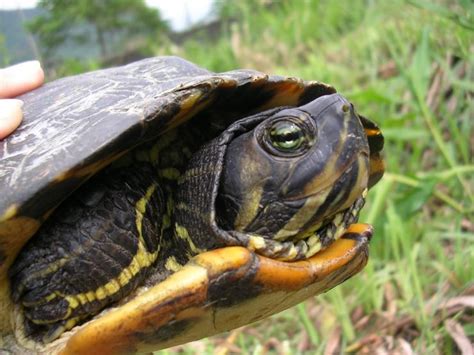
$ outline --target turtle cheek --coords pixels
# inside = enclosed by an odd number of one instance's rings
[[[262,200],[266,194],[267,185],[272,176],[272,168],[271,163],[259,147],[251,133],[253,132],[247,132],[235,138],[229,145],[225,154],[223,171],[221,176],[218,194],[216,200],[216,219],[221,228],[228,230],[244,231],[245,229],[258,214],[262,206]]]
[[[318,225],[336,213],[351,206],[357,198],[361,196],[368,183],[368,175],[369,163],[368,156],[364,150],[356,150],[353,155],[352,151],[345,160],[334,154],[325,160],[319,159],[317,153],[306,159],[295,169],[291,177],[291,182],[287,185],[294,187],[284,198],[288,201],[306,201],[292,222],[292,230],[300,229],[304,230]]]
[[[346,101],[342,101],[329,107],[325,114],[319,118],[319,129],[316,144],[308,154],[302,158],[289,177],[286,184],[288,188],[285,198],[290,199],[302,199],[307,198],[316,212],[312,220],[316,223],[349,206],[358,198],[367,187],[371,166],[369,166],[369,148],[365,132],[352,106],[348,105]]]
[[[265,205],[260,212],[245,229],[246,233],[259,235],[269,239],[280,241],[285,240],[297,233],[299,229],[295,231],[291,234],[282,236],[281,232],[284,228],[293,218],[304,205],[304,201],[296,201],[288,204],[286,201],[276,201],[273,201]]]
[[[229,145],[225,155],[223,171],[221,177],[219,191],[216,200],[216,221],[221,228],[251,234],[257,234],[266,238],[274,239],[281,228],[285,226],[302,205],[301,201],[288,202],[285,198],[287,191],[289,177],[302,161],[304,157],[300,156],[282,158],[273,156],[262,147],[256,135],[250,131],[235,138]]]

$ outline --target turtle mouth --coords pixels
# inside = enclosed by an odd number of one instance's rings
[[[349,207],[326,218],[321,222],[296,234],[287,240],[281,241],[273,239],[268,239],[261,236],[253,235],[249,236],[247,247],[264,256],[284,261],[293,261],[307,259],[313,256],[319,252],[326,249],[337,240],[341,238],[352,225],[358,222],[359,214],[364,205],[368,190],[367,187],[357,199]]]
[[[303,242],[307,245],[307,250],[304,254],[305,258],[309,258],[324,249],[344,235],[350,225],[358,222],[360,212],[364,205],[368,189],[365,189],[359,197],[347,208],[327,218],[315,226],[297,234],[296,236],[292,238],[292,242],[295,244]]]

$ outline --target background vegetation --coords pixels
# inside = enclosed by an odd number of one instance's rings
[[[376,233],[371,243],[371,259],[364,271],[339,287],[260,323],[163,352],[193,354],[203,353],[310,354],[397,352],[403,354],[470,354],[474,340],[474,160],[474,2],[468,1],[340,0],[248,1],[217,1],[214,7],[216,21],[179,34],[172,33],[166,25],[160,26],[160,35],[145,33],[138,38],[126,38],[114,44],[115,57],[48,59],[50,78],[56,76],[123,62],[141,55],[178,55],[217,72],[245,67],[272,73],[320,80],[330,83],[351,100],[361,112],[379,123],[385,136],[387,171],[385,177],[369,194],[369,201],[360,219],[375,225]],[[44,40],[40,45],[42,52],[46,48]],[[150,35],[160,39],[150,41]]]

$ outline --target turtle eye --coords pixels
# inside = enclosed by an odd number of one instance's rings
[[[303,146],[307,139],[302,127],[292,121],[288,120],[280,120],[273,123],[270,127],[268,135],[269,141],[272,146],[276,149],[283,152],[296,152]]]

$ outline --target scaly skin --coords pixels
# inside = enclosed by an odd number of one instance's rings
[[[0,308],[6,315],[0,328],[8,331],[9,324],[15,324],[17,339],[32,349],[48,353],[57,351],[87,353],[96,339],[102,339],[108,353],[160,348],[219,332],[261,318],[290,306],[312,294],[327,290],[360,270],[367,260],[367,237],[372,233],[368,227],[354,228],[363,200],[360,196],[382,176],[381,137],[378,127],[352,111],[349,103],[339,96],[318,97],[334,93],[333,89],[320,83],[266,76],[254,71],[238,71],[213,76],[208,72],[175,58],[164,58],[152,63],[138,63],[125,67],[56,81],[25,100],[26,125],[4,145],[0,155],[7,185],[16,180],[0,205]],[[268,137],[265,122],[279,120],[288,116],[308,138],[299,154],[282,155],[267,145],[273,138],[285,147],[292,147],[287,135]],[[14,297],[24,304],[12,311],[5,274],[22,246],[67,194],[113,161],[113,165],[88,182],[100,181],[104,186],[86,186],[58,209],[22,253],[9,273],[18,275],[18,283],[13,276]],[[44,126],[55,130],[39,130],[47,136],[48,149],[42,149],[21,136]],[[94,315],[112,302],[119,307],[99,314],[92,321],[76,327],[57,340],[43,345],[35,340],[48,341],[76,323]],[[277,260],[296,260],[309,257],[301,266],[303,278],[284,271],[292,264]],[[70,270],[76,270],[87,264],[90,275],[64,277],[70,261]],[[0,347],[22,352],[8,335]],[[246,247],[240,250],[253,262],[241,264],[234,245]],[[266,108],[271,109],[236,123],[236,119]],[[126,153],[138,143],[150,139],[154,142]],[[105,244],[114,244],[104,254],[95,251]],[[78,95],[69,102],[64,87]],[[344,242],[336,241],[347,227],[355,232],[343,234]],[[195,289],[194,302],[183,296]],[[144,319],[144,323],[130,321],[133,314]],[[67,141],[59,128],[67,126]],[[91,275],[97,276],[96,283],[86,280]],[[82,101],[87,92],[92,94],[89,101]],[[301,109],[277,107],[288,105],[292,107],[302,105]],[[249,311],[252,319],[240,316]],[[9,322],[9,314],[14,314],[14,323]]]

